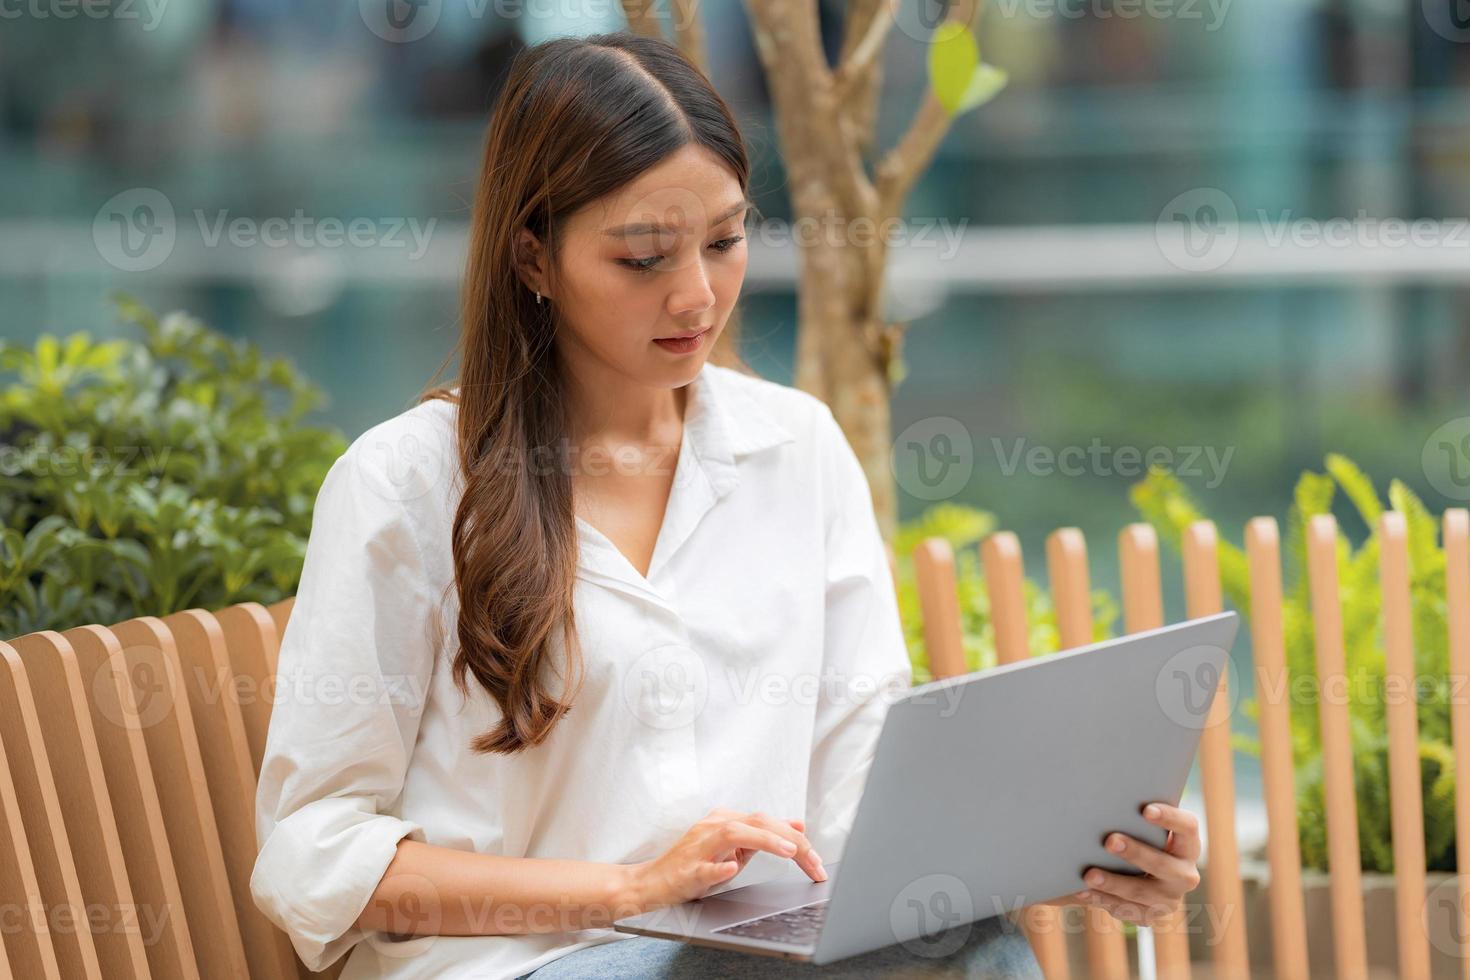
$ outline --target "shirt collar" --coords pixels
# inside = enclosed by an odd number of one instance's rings
[[[736,459],[794,440],[794,435],[774,417],[769,409],[752,397],[746,386],[752,383],[761,383],[759,379],[744,380],[739,371],[706,362],[690,386],[684,421],[689,442],[702,462],[713,463],[716,469],[734,471],[733,464]]]
[[[690,385],[685,408],[683,436],[673,484],[647,577],[642,576],[598,529],[577,517],[580,576],[672,607],[671,601],[656,585],[664,568],[714,505],[740,485],[739,459],[794,440],[795,436],[747,391],[750,383],[760,384],[759,379],[743,380],[738,371],[706,363]]]

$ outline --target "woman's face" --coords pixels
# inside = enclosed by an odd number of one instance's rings
[[[649,387],[672,388],[691,383],[707,359],[738,298],[748,262],[743,221],[749,205],[736,178],[716,154],[703,147],[688,144],[623,188],[575,212],[563,225],[564,243],[551,286],[561,322],[556,342],[573,366],[595,364],[593,374],[608,370]],[[705,331],[689,351],[673,349],[656,341],[683,336]]]

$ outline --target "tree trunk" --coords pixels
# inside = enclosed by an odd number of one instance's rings
[[[745,0],[757,49],[772,96],[796,229],[814,221],[816,243],[798,245],[801,265],[795,385],[826,401],[850,442],[868,479],[878,523],[890,545],[897,528],[897,493],[890,465],[891,435],[890,398],[903,338],[903,326],[881,320],[887,223],[901,217],[906,194],[931,160],[953,116],[931,91],[926,92],[909,129],[869,172],[864,160],[873,150],[883,45],[892,22],[891,0],[848,0],[839,64],[829,65],[822,48],[816,0]],[[678,2],[674,35],[682,50],[703,70],[703,37],[688,2]],[[632,30],[661,37],[648,0],[622,0]],[[970,27],[977,13],[978,0],[953,0],[946,19]],[[853,235],[853,221],[872,222],[861,239]]]

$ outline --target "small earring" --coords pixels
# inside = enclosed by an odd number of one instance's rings
[[[536,301],[539,306],[542,302],[542,296],[539,291],[536,291]]]

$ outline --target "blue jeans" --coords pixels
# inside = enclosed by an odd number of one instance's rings
[[[1042,971],[1020,926],[1000,914],[927,937],[885,947],[822,966],[768,956],[696,946],[675,941],[638,936],[576,950],[524,975],[516,980],[600,980],[611,977],[662,980],[670,978],[749,980],[850,980],[879,977],[962,977],[995,980],[1043,980]]]

